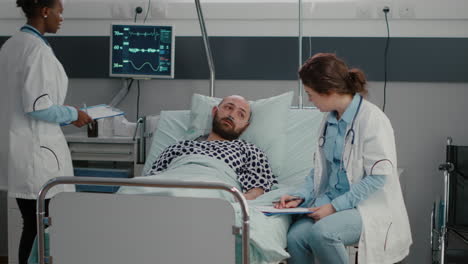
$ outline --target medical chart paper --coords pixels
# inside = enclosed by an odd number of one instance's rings
[[[105,104],[102,104],[98,105],[92,106],[85,108],[81,108],[81,110],[85,111],[91,118],[95,120],[104,118],[117,116],[125,114],[124,113],[124,112]]]
[[[117,116],[124,115],[124,112],[118,109],[117,109],[105,104],[99,104],[101,105],[97,105],[84,108],[80,108],[80,110],[84,111],[94,120],[111,117]],[[60,126],[65,126],[71,124],[69,123],[61,123]]]
[[[289,208],[279,209],[275,208],[272,206],[253,206],[252,208],[263,213],[268,216],[272,215],[283,214],[305,214],[314,213],[311,211],[309,211],[309,208],[300,208],[302,207],[296,208]]]

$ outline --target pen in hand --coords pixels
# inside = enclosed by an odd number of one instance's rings
[[[285,200],[286,204],[288,202],[299,200],[302,200],[302,198],[298,197],[294,197],[296,198],[293,198]],[[281,202],[280,200],[276,200],[278,201],[274,201],[271,203],[276,204],[277,204]]]

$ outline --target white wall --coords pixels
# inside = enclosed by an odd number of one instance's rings
[[[468,129],[464,99],[468,97],[468,83],[388,83],[387,112],[393,124],[396,134],[399,167],[405,168],[402,182],[411,223],[414,243],[407,263],[430,263],[429,235],[431,202],[440,194],[442,178],[436,167],[445,160],[444,148],[446,136],[452,136],[457,144],[468,144],[465,134]],[[307,1],[304,5],[304,36],[317,36],[381,37],[386,35],[385,23],[378,13],[382,4],[389,5],[393,13],[390,19],[391,35],[395,37],[468,37],[468,2],[463,0],[447,0],[339,1],[324,1],[313,4]],[[245,1],[201,0],[205,10],[208,33],[213,36],[297,36],[297,1],[287,0],[257,0],[249,4]],[[65,23],[59,35],[108,35],[110,20],[132,21],[135,4],[140,5],[146,10],[146,1],[113,1],[67,0],[65,7]],[[154,114],[163,109],[187,109],[190,104],[190,95],[195,92],[209,94],[208,80],[163,80],[157,81],[142,81],[140,114]],[[153,1],[149,22],[161,22],[175,24],[178,36],[199,36],[200,32],[195,16],[193,0]],[[108,102],[113,94],[120,88],[120,81],[112,79],[71,79],[67,104],[78,105],[85,101],[89,105]],[[217,96],[241,94],[251,99],[266,97],[290,90],[297,90],[297,81],[217,81]],[[11,0],[0,0],[0,35],[11,35],[25,22]],[[130,120],[135,120],[136,84],[120,106],[128,115]],[[370,100],[381,106],[383,85],[379,82],[370,82]],[[414,13],[399,13],[407,7]]]
[[[397,37],[467,37],[468,15],[468,2],[463,0],[310,0],[304,1],[302,11],[304,19],[304,35],[321,36],[385,36],[386,30],[381,10],[383,6],[389,6],[391,10],[389,17],[392,36]],[[295,36],[298,32],[297,20],[298,8],[298,0],[201,0],[209,34],[213,36]],[[64,23],[59,35],[109,35],[109,20],[120,21],[133,21],[135,7],[140,6],[144,9],[143,14],[139,15],[138,20],[142,21],[147,8],[147,0],[65,0]],[[191,36],[200,34],[193,0],[153,0],[149,9],[148,22],[169,23],[176,25],[176,34],[180,36]],[[21,12],[15,6],[15,1],[7,0],[0,0],[0,35],[11,35],[23,22]]]

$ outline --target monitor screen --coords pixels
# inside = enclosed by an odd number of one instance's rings
[[[114,24],[111,25],[110,49],[110,76],[117,77],[140,78],[174,78],[174,57],[175,53],[174,46],[175,44],[173,26],[168,26],[145,24]]]

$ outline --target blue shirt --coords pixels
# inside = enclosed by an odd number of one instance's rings
[[[324,154],[327,165],[325,169],[329,180],[328,185],[324,193],[316,198],[313,192],[314,170],[307,176],[305,185],[293,195],[305,198],[305,202],[301,206],[310,207],[316,207],[331,203],[334,207],[336,211],[339,211],[356,207],[359,202],[365,199],[371,194],[381,188],[385,182],[385,176],[381,175],[370,175],[364,178],[357,184],[350,186],[344,166],[342,166],[342,154],[346,137],[347,127],[352,123],[358,109],[361,96],[356,94],[340,119],[337,118],[337,112],[332,112],[329,114],[325,125],[327,126],[324,147]]]

